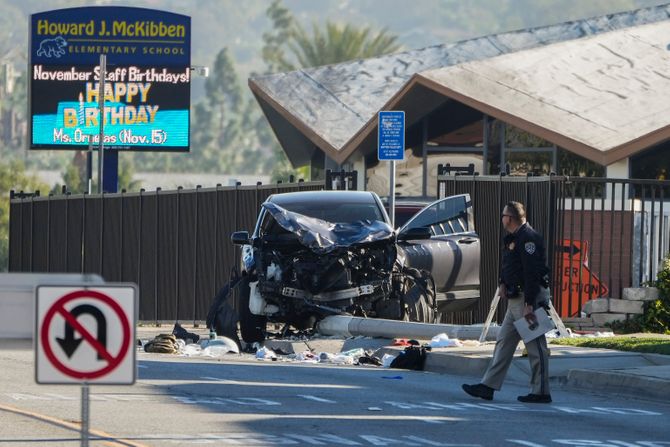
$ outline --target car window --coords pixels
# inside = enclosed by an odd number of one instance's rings
[[[464,196],[458,196],[445,199],[435,203],[418,213],[407,225],[406,229],[421,227],[429,227],[433,235],[446,235],[471,231],[469,227],[469,219],[466,201]]]

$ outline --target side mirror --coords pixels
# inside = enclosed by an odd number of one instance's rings
[[[246,231],[238,231],[232,233],[231,238],[232,243],[236,245],[244,245],[249,244],[249,233]]]
[[[397,239],[400,241],[415,240],[420,240],[429,239],[433,236],[429,227],[415,227],[406,230],[399,234]]]

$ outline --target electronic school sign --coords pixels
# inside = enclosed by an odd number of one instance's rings
[[[30,84],[31,149],[83,149],[88,147],[90,138],[97,146],[99,138],[99,110],[100,55],[106,55],[106,73],[104,85],[104,106],[103,118],[105,148],[112,149],[150,151],[189,151],[190,72],[191,20],[188,16],[150,9],[126,7],[80,7],[43,12],[31,15],[29,72]]]

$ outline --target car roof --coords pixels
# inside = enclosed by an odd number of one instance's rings
[[[267,200],[280,206],[287,204],[298,203],[322,203],[327,202],[340,203],[344,202],[351,203],[362,203],[377,204],[373,193],[366,191],[304,191],[300,192],[283,193],[271,195]]]

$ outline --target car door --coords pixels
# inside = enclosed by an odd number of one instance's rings
[[[433,277],[438,294],[438,301],[464,300],[471,304],[479,298],[480,240],[475,230],[472,203],[468,194],[446,197],[432,203],[418,213],[400,229],[398,246],[405,255],[405,264],[411,267],[428,270]],[[410,240],[403,240],[402,234],[413,228],[428,227],[431,231],[430,239]],[[438,310],[445,311],[445,306],[440,305]],[[455,310],[453,305],[449,310]]]

